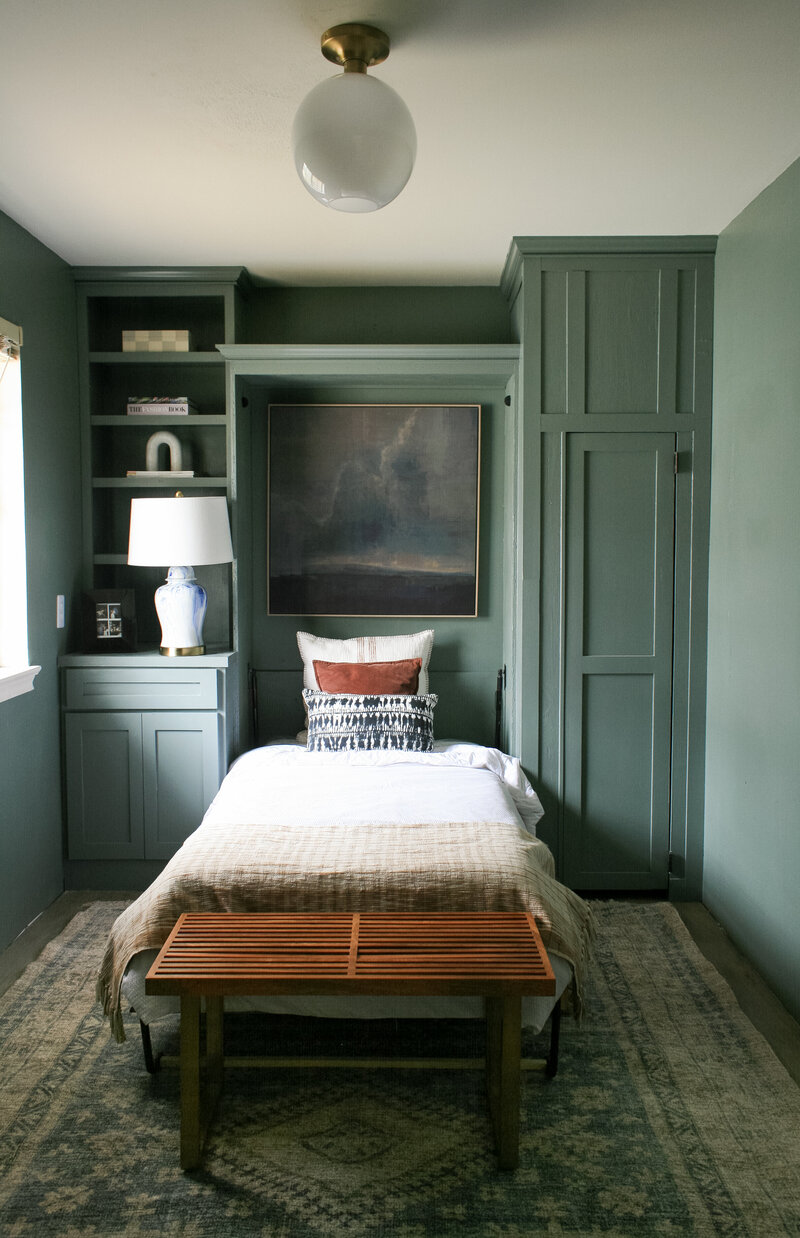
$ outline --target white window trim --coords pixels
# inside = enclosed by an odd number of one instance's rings
[[[0,703],[33,690],[34,685],[33,680],[40,670],[41,666],[30,666],[16,669],[0,667]]]
[[[27,639],[12,642],[17,646],[16,654],[20,661],[11,661],[5,665],[0,665],[0,703],[33,690],[33,682],[42,667],[22,664],[20,655],[27,658]],[[18,358],[22,341],[22,330],[17,326],[0,316],[0,358],[7,357]]]

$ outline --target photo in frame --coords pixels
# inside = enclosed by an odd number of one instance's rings
[[[273,404],[268,409],[268,614],[279,615],[474,617],[477,613],[481,405]]]
[[[106,589],[89,591],[83,595],[83,652],[103,653],[135,652],[137,641],[135,610],[135,592],[131,589]]]

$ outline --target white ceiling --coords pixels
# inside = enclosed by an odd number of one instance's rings
[[[497,283],[512,235],[716,234],[800,154],[800,2],[794,0],[319,0],[0,0],[0,102],[3,119],[0,207],[71,264],[246,265],[254,276],[289,284]],[[321,207],[302,188],[290,155],[293,113],[312,85],[337,71],[319,53],[320,34],[330,26],[352,19],[379,25],[393,40],[388,62],[372,71],[402,94],[416,122],[419,156],[409,184],[393,204],[371,215],[345,215]]]

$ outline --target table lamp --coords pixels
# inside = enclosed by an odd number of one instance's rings
[[[221,496],[184,497],[179,491],[173,498],[144,498],[131,500],[128,564],[150,566],[175,565],[169,567],[166,583],[155,592],[155,605],[162,631],[160,653],[169,656],[199,655],[205,653],[202,632],[207,606],[207,592],[196,580],[193,566],[232,562],[233,556],[226,499]]]

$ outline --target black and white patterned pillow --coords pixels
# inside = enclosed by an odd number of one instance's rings
[[[305,688],[303,694],[308,712],[308,729],[307,748],[312,751],[390,750],[428,752],[433,751],[433,712],[439,698],[435,694],[401,695],[334,694]]]

